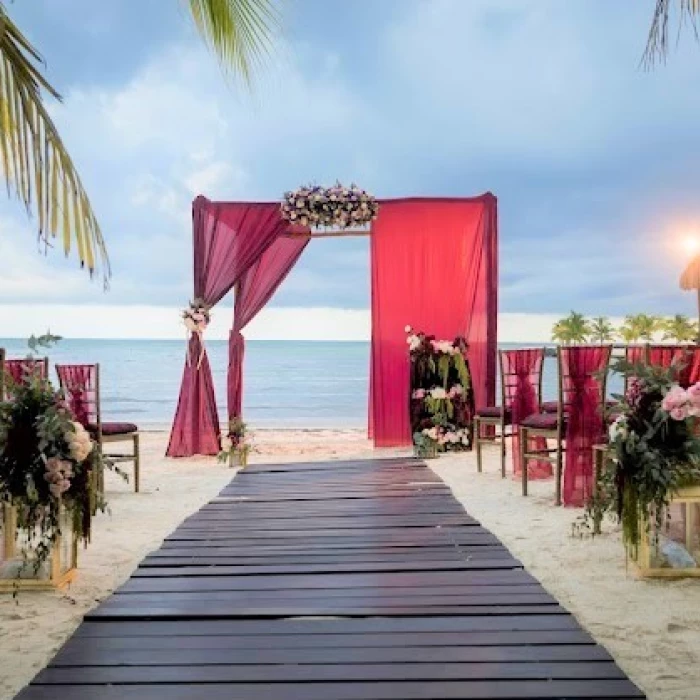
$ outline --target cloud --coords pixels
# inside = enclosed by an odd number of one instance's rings
[[[115,35],[144,37],[153,28],[157,41],[139,53],[120,41],[119,50],[130,55],[122,67],[108,52],[86,73],[84,57],[63,58],[65,102],[51,109],[87,187],[107,237],[115,275],[107,296],[55,250],[46,257],[35,256],[31,226],[15,202],[0,202],[0,253],[7,262],[0,279],[0,303],[42,302],[132,309],[145,304],[163,309],[179,308],[191,295],[191,199],[200,192],[216,199],[276,199],[285,190],[305,182],[356,181],[380,195],[465,195],[491,190],[499,196],[501,236],[501,309],[515,314],[562,314],[573,308],[590,313],[693,312],[692,295],[681,295],[675,284],[684,260],[672,250],[671,240],[698,222],[696,162],[700,154],[695,115],[699,109],[697,48],[688,40],[666,66],[648,74],[636,68],[649,23],[649,8],[605,2],[605,16],[589,1],[517,0],[403,0],[380,4],[371,28],[356,20],[333,24],[353,11],[341,7],[337,18],[314,12],[314,3],[300,2],[291,44],[280,45],[279,61],[250,94],[224,81],[215,61],[196,38],[176,29],[154,8],[138,18],[123,10],[110,10]],[[345,240],[312,244],[272,302],[273,307],[368,308],[369,266],[366,241]],[[74,25],[69,36],[93,42],[110,40],[92,8],[85,28]],[[124,334],[133,332],[128,311],[114,317]]]

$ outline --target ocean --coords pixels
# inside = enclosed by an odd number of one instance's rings
[[[251,427],[268,428],[364,428],[367,423],[369,363],[369,342],[349,342],[247,341],[244,371],[244,418]],[[47,352],[52,368],[55,363],[100,363],[103,421],[131,421],[146,429],[167,428],[171,424],[176,408],[185,355],[185,340],[107,340],[65,339]],[[227,340],[208,340],[206,344],[212,369],[221,418],[225,415],[226,375],[228,356]],[[546,362],[543,391],[545,400],[556,400],[556,361],[549,357]],[[27,356],[26,340],[0,339],[0,347],[4,347],[8,358]],[[518,347],[518,344],[506,344],[504,348]]]

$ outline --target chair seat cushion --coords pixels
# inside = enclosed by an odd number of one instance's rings
[[[476,412],[476,417],[491,418],[501,418],[502,408],[499,406],[491,406],[480,409]],[[506,410],[505,414],[505,418],[509,420],[511,411]]]
[[[556,414],[552,413],[540,413],[538,414],[533,414],[520,423],[520,426],[530,428],[544,430],[555,430],[557,427],[558,419]]]
[[[135,424],[126,422],[102,422],[101,427],[103,436],[108,436],[127,435],[133,433],[138,432],[138,428]],[[95,433],[97,432],[97,426],[93,424],[88,426],[89,431]]]

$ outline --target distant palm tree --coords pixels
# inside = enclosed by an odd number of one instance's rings
[[[51,238],[60,235],[65,254],[75,243],[81,264],[93,272],[96,267],[96,257],[100,258],[106,279],[109,275],[109,262],[105,242],[85,189],[44,103],[44,95],[60,100],[60,96],[40,72],[41,56],[8,15],[4,3],[0,0],[0,170],[6,182],[8,194],[14,193],[23,203],[29,214],[37,213],[39,239],[48,246]],[[252,71],[269,49],[272,31],[278,20],[271,0],[185,0],[199,32],[217,55],[222,65],[249,81]]]
[[[700,0],[656,0],[654,15],[648,36],[646,48],[642,60],[643,64],[648,67],[652,67],[658,59],[665,60],[668,53],[669,41],[669,21],[672,8],[674,4],[678,11],[680,27],[686,20],[691,25],[694,35],[698,38],[697,18],[700,14]]]
[[[628,345],[636,343],[639,341],[639,336],[638,329],[627,322],[629,317],[627,317],[624,324],[617,331],[618,335],[624,344]]]
[[[663,327],[664,333],[663,340],[674,340],[680,343],[692,342],[698,339],[698,324],[692,321],[685,315],[677,314],[669,319],[665,319]]]
[[[554,324],[552,331],[552,339],[560,343],[565,344],[584,343],[589,334],[588,324],[584,316],[576,312],[572,311],[568,316]]]
[[[568,328],[563,318],[553,325],[551,335],[553,341],[563,344],[569,344],[569,337]]]
[[[651,342],[655,333],[663,328],[663,320],[659,317],[641,313],[633,316],[633,323],[638,331],[640,339],[646,342]]]
[[[596,342],[602,344],[611,342],[614,338],[615,332],[614,328],[607,317],[593,317],[588,323],[590,338]]]

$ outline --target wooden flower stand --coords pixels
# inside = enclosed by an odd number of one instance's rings
[[[72,581],[77,573],[77,564],[78,542],[72,528],[69,514],[64,514],[61,529],[66,535],[59,538],[46,562],[35,572],[31,554],[31,546],[27,541],[26,534],[17,528],[17,515],[16,508],[7,504],[3,504],[0,538],[0,592],[14,592],[18,590],[45,590],[62,588]],[[25,563],[25,549],[29,552]]]
[[[640,529],[643,534],[636,556],[632,558],[640,576],[644,578],[671,578],[700,577],[700,486],[692,486],[681,489],[672,499],[669,508],[668,517],[656,539],[653,530],[649,532],[648,522],[642,522]]]

